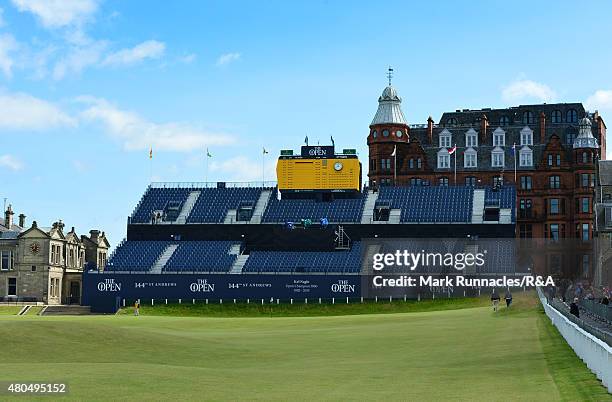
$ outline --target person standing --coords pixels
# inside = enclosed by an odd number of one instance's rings
[[[491,299],[493,306],[493,311],[495,312],[497,311],[500,299],[500,298],[499,294],[495,288],[494,288],[491,295]]]
[[[580,314],[578,306],[578,300],[580,300],[576,297],[572,303],[570,305],[570,313],[576,317],[579,318]]]
[[[507,308],[508,308],[511,306],[513,298],[511,292],[509,288],[506,291],[505,295],[505,299]]]
[[[134,312],[135,316],[139,316],[140,302],[139,300],[136,300],[134,307]]]

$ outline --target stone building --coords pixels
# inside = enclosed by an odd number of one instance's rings
[[[597,254],[597,264],[594,277],[594,284],[599,287],[608,286],[612,286],[612,161],[599,161],[598,185],[596,190],[595,219]]]
[[[42,302],[48,304],[67,304],[80,303],[82,276],[83,269],[87,266],[104,266],[110,246],[103,232],[92,230],[89,236],[78,236],[73,227],[68,233],[64,233],[65,224],[61,221],[56,222],[50,227],[39,227],[35,220],[29,228],[25,229],[25,216],[21,214],[17,225],[13,223],[13,213],[10,204],[5,213],[4,219],[0,219],[0,300],[11,301]]]

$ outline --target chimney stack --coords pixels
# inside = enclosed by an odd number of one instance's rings
[[[25,227],[25,219],[26,217],[22,212],[19,216],[19,226],[23,228]]]
[[[10,230],[13,225],[13,216],[14,214],[12,210],[12,206],[9,204],[6,211],[5,212],[5,227],[6,227]]]
[[[480,123],[480,144],[484,144],[486,141],[487,132],[489,124],[488,123],[488,117],[484,114],[483,113]]]
[[[433,144],[433,126],[434,122],[431,116],[429,116],[427,120],[427,133],[428,141],[430,145]]]
[[[541,112],[539,117],[540,133],[540,142],[541,144],[545,144],[546,136],[546,117],[544,112]]]
[[[90,230],[90,239],[95,242],[97,242],[99,235],[100,231],[98,230]]]

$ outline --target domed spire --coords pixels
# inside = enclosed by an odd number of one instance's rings
[[[404,115],[401,109],[401,99],[394,88],[391,85],[391,80],[393,72],[393,68],[389,67],[387,76],[389,80],[389,84],[383,91],[378,100],[379,104],[378,108],[371,125],[384,124],[394,124],[407,125]]]
[[[592,124],[589,118],[588,117],[588,112],[579,122],[579,135],[575,139],[573,143],[573,149],[582,148],[599,148],[599,146],[596,138],[593,137],[591,128]]]

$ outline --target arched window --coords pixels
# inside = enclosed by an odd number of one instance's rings
[[[566,117],[566,121],[569,123],[576,123],[578,119],[577,118],[577,113],[575,109],[571,109],[567,111]]]
[[[372,134],[373,138],[376,138],[378,133],[377,134],[377,130],[373,130]]]
[[[551,115],[551,122],[554,123],[561,123],[562,121],[562,115],[561,111],[557,110],[554,110]]]
[[[410,169],[414,169],[414,159],[411,158],[409,161],[409,167]]]
[[[422,165],[422,161],[421,158],[418,158],[417,161],[417,169],[421,169]]]
[[[389,135],[389,130],[386,129],[382,131],[382,135],[385,137],[388,137]]]
[[[510,120],[508,116],[501,116],[499,120],[499,125],[502,126],[506,126],[510,125]]]
[[[525,111],[522,116],[522,120],[523,124],[527,125],[528,124],[535,124],[535,116],[533,112],[529,111]]]
[[[448,119],[447,120],[447,125],[449,126],[453,126],[457,125],[457,119],[453,117],[452,117]]]

